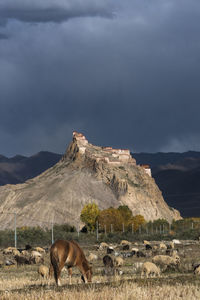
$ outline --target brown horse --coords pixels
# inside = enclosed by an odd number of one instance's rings
[[[51,246],[50,253],[50,261],[51,261],[49,274],[50,273],[51,276],[54,270],[54,277],[57,285],[60,286],[60,279],[59,279],[61,271],[65,265],[67,266],[70,279],[70,283],[71,285],[72,268],[73,266],[77,266],[82,274],[82,277],[81,277],[84,282],[91,282],[92,272],[92,268],[90,267],[88,262],[84,255],[83,251],[80,247],[75,241],[58,240]]]

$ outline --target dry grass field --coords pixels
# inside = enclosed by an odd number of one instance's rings
[[[92,284],[82,284],[80,274],[78,269],[74,268],[73,271],[72,285],[68,285],[68,276],[67,271],[63,270],[61,279],[62,287],[56,287],[54,279],[46,280],[40,278],[37,272],[38,265],[12,266],[5,266],[0,269],[0,299],[5,300],[14,299],[18,300],[27,299],[49,299],[64,300],[68,299],[95,300],[123,300],[135,299],[140,300],[150,300],[165,299],[170,300],[183,299],[187,300],[200,299],[200,276],[193,275],[192,268],[192,264],[200,263],[200,243],[192,241],[187,241],[177,246],[179,255],[181,259],[181,263],[178,269],[171,269],[163,272],[159,278],[141,278],[140,274],[140,270],[134,270],[133,265],[138,262],[151,261],[152,256],[141,258],[134,257],[125,258],[124,266],[119,268],[123,273],[122,275],[112,276],[103,276],[103,264],[102,259],[106,252],[105,250],[97,250],[97,245],[93,245],[89,246],[81,245],[87,257],[92,252],[98,256],[98,260],[93,261],[93,280]],[[0,258],[3,262],[6,259],[14,259],[11,255],[4,256],[1,250]],[[44,265],[49,265],[49,254],[46,252]],[[132,245],[144,251],[144,247],[142,244],[136,245]],[[119,245],[115,251],[123,252]]]

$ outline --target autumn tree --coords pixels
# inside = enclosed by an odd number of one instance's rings
[[[80,218],[82,222],[86,224],[87,228],[91,231],[94,231],[96,223],[96,221],[100,211],[97,204],[93,203],[89,203],[84,206],[81,212]]]
[[[141,215],[138,215],[134,216],[129,219],[128,225],[129,231],[133,224],[134,231],[137,231],[138,230],[140,226],[144,225],[146,222],[143,216]]]
[[[122,217],[123,221],[122,223],[124,224],[126,230],[127,228],[128,230],[128,226],[130,221],[133,216],[132,212],[129,208],[129,207],[125,205],[120,205],[122,206],[119,206],[117,210],[119,211]]]
[[[106,225],[107,230],[110,231],[111,229],[111,224],[112,226],[113,231],[120,231],[122,230],[122,226],[123,220],[122,216],[119,210],[112,207],[109,208],[101,211],[100,212],[98,218],[97,217],[100,226],[103,230]]]

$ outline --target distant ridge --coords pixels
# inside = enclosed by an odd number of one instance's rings
[[[40,174],[47,169],[51,167],[61,159],[62,155],[46,151],[42,151],[29,157],[19,155],[13,156],[15,157],[8,158],[0,154],[0,185],[11,184],[23,183],[28,179],[30,179]]]

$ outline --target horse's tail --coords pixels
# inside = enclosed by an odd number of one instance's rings
[[[53,267],[54,272],[54,276],[57,286],[58,284],[58,279],[59,265],[58,267],[59,262],[57,250],[57,248],[53,248],[52,250],[51,248],[50,257],[51,263]]]

